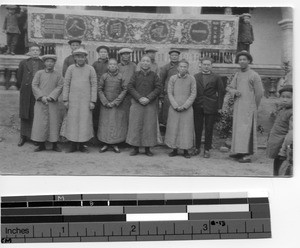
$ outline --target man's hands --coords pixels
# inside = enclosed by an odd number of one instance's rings
[[[91,110],[93,110],[95,107],[95,103],[91,102],[90,101],[89,108]]]
[[[181,107],[177,107],[175,110],[178,112],[182,112],[187,109],[183,108],[185,107],[179,106]]]
[[[110,102],[104,106],[108,108],[112,108],[117,105],[114,104],[116,103],[111,102]]]
[[[146,105],[151,101],[149,99],[145,97],[141,97],[139,100],[140,104],[145,106]]]
[[[48,105],[48,98],[45,96],[44,95],[41,99],[42,103],[46,105]]]
[[[66,108],[67,110],[69,107],[69,102],[68,101],[64,101],[64,105]]]
[[[236,97],[240,97],[241,96],[241,92],[237,91],[236,90],[235,95]]]

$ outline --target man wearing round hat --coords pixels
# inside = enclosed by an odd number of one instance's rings
[[[154,47],[149,46],[147,47],[146,47],[144,51],[145,51],[145,54],[149,56],[151,59],[151,65],[150,69],[156,73],[158,74],[159,70],[157,63],[155,61],[155,55],[158,50]],[[139,62],[137,66],[137,70],[138,72],[141,68],[141,63]]]
[[[92,118],[92,110],[94,109],[97,98],[97,76],[94,68],[86,63],[86,57],[88,53],[85,49],[80,48],[72,52],[76,63],[69,66],[66,72],[63,93],[63,99],[65,107],[68,109],[67,114],[65,136],[71,143],[71,149],[67,152],[75,152],[77,149],[82,152],[89,152],[85,146],[85,143],[94,137]]]
[[[238,37],[238,43],[237,52],[239,52],[243,50],[250,52],[250,44],[252,44],[254,40],[253,28],[250,22],[251,16],[249,13],[245,13],[240,16],[239,28]]]
[[[106,73],[108,70],[108,63],[109,51],[109,47],[102,45],[98,47],[97,48],[96,50],[98,54],[98,60],[94,62],[92,66],[93,66],[96,72],[97,76],[97,82],[99,82],[102,75]],[[93,124],[95,135],[96,136],[98,131],[100,104],[100,100],[98,94],[97,95],[97,101],[95,107],[95,108],[93,111]]]
[[[59,138],[59,129],[61,121],[60,119],[58,98],[62,92],[64,83],[63,78],[60,73],[53,69],[55,65],[57,59],[56,55],[44,55],[42,58],[45,64],[45,70],[39,70],[35,75],[32,84],[32,90],[35,97],[36,101],[34,108],[34,115],[33,126],[31,135],[31,139],[39,144],[38,148],[35,149],[35,153],[46,149],[45,142],[48,141],[52,143],[52,150],[58,152],[62,151],[57,147],[57,142]]]
[[[20,140],[17,146],[23,146],[25,142],[31,138],[32,125],[34,114],[34,109],[35,99],[32,90],[32,81],[36,72],[44,68],[44,62],[39,58],[40,52],[40,48],[38,44],[34,43],[29,43],[29,52],[30,58],[24,60],[20,62],[17,73],[17,86],[20,90],[20,104],[19,113],[21,121],[20,134]]]
[[[239,162],[243,163],[247,163],[251,162],[250,155],[257,151],[257,138],[256,134],[257,126],[257,112],[263,93],[263,88],[260,76],[248,66],[253,60],[251,54],[246,51],[242,51],[236,55],[236,63],[239,63],[240,69],[235,75],[227,89],[234,99],[233,114],[233,121],[232,140],[231,149],[232,153],[230,157],[238,159]]]
[[[8,14],[5,17],[3,27],[3,32],[6,33],[7,39],[7,45],[8,49],[5,54],[10,54],[15,55],[16,46],[20,35],[21,34],[18,23],[21,17],[22,18],[25,14],[25,10],[21,8],[21,13],[17,15],[16,10],[19,8],[15,5],[7,5],[6,8],[8,10]]]
[[[181,52],[177,49],[171,49],[169,52],[170,59],[169,63],[160,68],[160,75],[161,81],[163,85],[163,91],[160,98],[161,98],[162,102],[162,108],[160,112],[159,121],[162,125],[166,125],[167,123],[169,107],[170,107],[170,103],[167,92],[168,87],[168,83],[171,76],[176,75],[178,72],[177,67],[178,69],[179,60],[179,56]]]
[[[129,48],[121,48],[118,53],[120,54],[121,58],[119,65],[118,63],[119,71],[122,75],[124,80],[124,84],[127,86],[134,73],[135,72],[137,67],[135,63],[131,61],[130,62],[131,55],[133,52],[133,50]],[[126,117],[128,121],[129,119],[129,114],[131,103],[131,97],[128,93],[125,98],[119,108],[122,108],[126,113]]]
[[[65,59],[63,63],[63,68],[62,73],[63,77],[64,77],[68,67],[73,64],[75,63],[75,61],[73,55],[74,54],[72,54],[65,58]],[[68,45],[69,44],[71,49],[71,53],[76,50],[80,48],[82,41],[79,39],[72,39],[68,41]],[[88,63],[87,59],[86,62],[87,63]]]

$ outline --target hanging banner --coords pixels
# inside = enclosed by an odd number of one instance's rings
[[[238,26],[238,17],[229,15],[202,15],[196,16],[165,14],[155,14],[101,11],[78,10],[35,8],[28,7],[28,35],[29,41],[44,43],[65,43],[70,39],[78,38],[82,40],[84,44],[100,44],[117,47],[122,47],[127,46],[131,47],[142,48],[150,44],[159,47],[198,49],[207,49],[236,50],[237,46]]]

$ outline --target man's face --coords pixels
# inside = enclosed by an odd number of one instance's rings
[[[246,16],[244,16],[243,19],[244,23],[250,23],[250,17]]]
[[[36,58],[37,57],[40,55],[40,48],[35,46],[33,46],[30,48],[30,52],[31,56]]]
[[[80,48],[80,43],[78,42],[72,42],[70,46],[72,51],[73,51]]]
[[[179,59],[179,54],[176,52],[172,52],[170,55],[170,60],[173,62],[177,62]]]
[[[242,56],[239,56],[238,62],[241,68],[244,69],[248,67],[250,62],[250,60],[248,60],[248,58],[244,55],[240,55]]]
[[[15,13],[15,9],[8,9],[9,14],[14,14]]]
[[[207,72],[211,71],[212,67],[212,62],[209,60],[204,60],[200,63],[200,67],[203,72]]]
[[[108,53],[106,49],[102,48],[101,48],[98,53],[99,54],[99,58],[104,60],[105,59],[109,58],[108,57]]]
[[[284,91],[286,92],[282,92],[280,96],[280,100],[281,102],[284,106],[288,106],[292,105],[293,98],[293,94],[294,93],[290,92]]]
[[[83,66],[84,65],[86,60],[86,56],[83,54],[76,54],[74,57],[76,62],[79,66]]]
[[[182,62],[183,63],[179,63],[178,67],[178,71],[180,75],[185,75],[187,73],[188,69],[188,65],[186,63]]]
[[[152,60],[155,59],[155,52],[153,51],[148,51],[147,54]]]
[[[52,59],[46,59],[45,62],[45,66],[47,70],[53,70],[55,63],[56,62]]]
[[[130,53],[126,52],[124,53],[122,53],[121,56],[122,60],[127,61],[131,60],[130,59]]]
[[[146,56],[142,58],[141,61],[141,68],[145,70],[149,69],[151,64],[151,59],[148,57]]]
[[[115,72],[118,68],[117,61],[115,60],[110,60],[108,64],[108,70],[111,72]]]

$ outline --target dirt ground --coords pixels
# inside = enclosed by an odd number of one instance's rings
[[[203,150],[200,156],[193,157],[189,159],[179,156],[171,158],[167,155],[171,150],[164,146],[158,146],[152,149],[154,156],[150,158],[143,154],[140,154],[134,157],[129,156],[130,147],[126,146],[121,147],[121,153],[117,154],[112,151],[108,151],[102,154],[98,153],[99,147],[94,145],[89,146],[90,153],[87,154],[79,152],[69,154],[64,151],[69,147],[67,143],[59,144],[64,152],[58,153],[50,150],[37,153],[33,152],[35,146],[31,143],[25,143],[23,147],[18,147],[19,131],[12,128],[4,127],[0,127],[0,136],[2,140],[0,143],[0,173],[3,175],[87,175],[120,176],[260,176],[267,177],[272,176],[272,160],[266,158],[265,149],[259,149],[257,154],[252,157],[252,163],[241,164],[228,157],[229,152],[220,152],[219,148],[220,140],[214,149],[211,150],[211,158],[207,159],[203,158]]]

